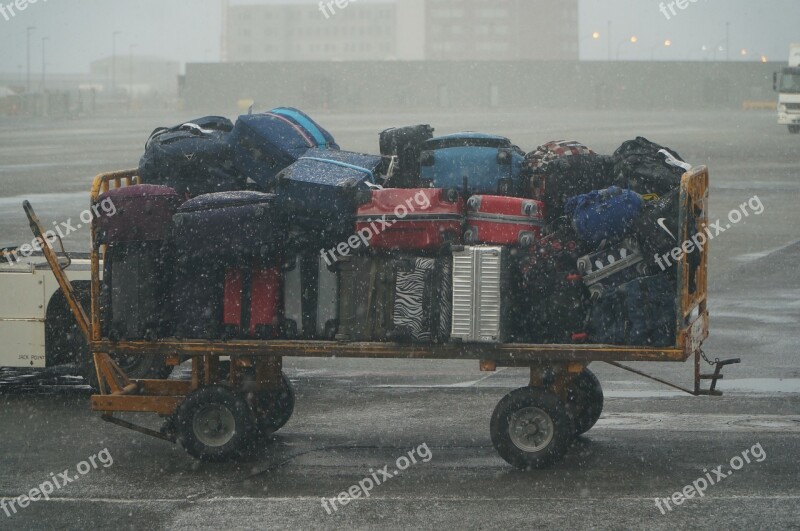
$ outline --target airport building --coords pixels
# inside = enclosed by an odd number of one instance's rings
[[[407,0],[361,1],[339,8],[336,2],[298,2],[263,5],[232,5],[227,8],[224,25],[224,57],[227,62],[436,60],[453,61],[542,60],[578,60],[578,0]]]

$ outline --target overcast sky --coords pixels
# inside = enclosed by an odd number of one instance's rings
[[[117,53],[128,55],[133,44],[135,54],[158,56],[184,62],[217,60],[220,48],[221,0],[39,0],[8,20],[0,12],[0,72],[15,72],[26,63],[26,27],[37,27],[31,34],[31,67],[34,72],[41,71],[42,37],[47,37],[46,54],[49,72],[85,72],[92,60],[111,55],[113,31],[120,31],[117,40]],[[607,35],[608,21],[612,21],[611,30],[611,56],[626,59],[692,59],[713,58],[713,49],[725,43],[726,22],[730,22],[732,57],[739,59],[742,48],[747,50],[749,60],[765,55],[771,60],[786,61],[789,42],[800,42],[800,0],[699,0],[669,19],[659,11],[659,0],[580,0],[581,49],[583,59],[605,60],[609,53]],[[279,3],[286,0],[252,0],[233,3]],[[666,38],[674,43],[669,50],[662,47]],[[592,31],[600,32],[599,40],[592,39]],[[639,39],[635,45],[628,41],[634,35]],[[311,1],[309,7],[314,10],[317,2]],[[726,54],[718,51],[718,59]],[[0,0],[3,5],[11,0]],[[292,0],[305,3],[309,0]]]

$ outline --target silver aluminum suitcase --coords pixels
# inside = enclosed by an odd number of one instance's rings
[[[453,252],[453,290],[452,331],[451,338],[457,341],[483,343],[496,343],[505,341],[505,331],[506,315],[510,310],[508,301],[510,295],[507,284],[507,251],[501,246],[466,246],[462,248],[455,248]]]
[[[297,255],[285,268],[283,283],[284,334],[290,338],[331,339],[335,336],[338,325],[338,283],[336,273],[328,268],[326,261],[320,256],[315,254],[310,256]]]

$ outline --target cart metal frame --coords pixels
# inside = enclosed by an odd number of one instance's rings
[[[172,338],[155,341],[110,341],[101,337],[101,290],[100,267],[106,248],[98,243],[92,226],[91,241],[91,307],[88,315],[81,305],[51,245],[41,245],[81,330],[87,338],[96,368],[99,392],[91,397],[91,409],[101,412],[106,420],[140,432],[174,442],[173,436],[133,424],[114,416],[122,412],[148,412],[166,416],[172,415],[187,395],[201,387],[217,382],[220,356],[229,356],[232,362],[227,384],[234,388],[241,387],[244,367],[255,369],[257,391],[277,390],[280,384],[283,357],[339,357],[373,359],[403,358],[407,359],[476,360],[481,371],[492,371],[499,367],[529,367],[531,387],[546,387],[565,399],[569,382],[592,362],[605,362],[647,377],[694,395],[719,395],[716,384],[723,366],[736,361],[717,362],[714,374],[702,374],[702,345],[709,332],[709,314],[707,306],[707,289],[708,245],[693,252],[701,254],[699,265],[693,269],[686,253],[679,260],[676,298],[676,344],[666,348],[629,347],[588,344],[476,344],[452,343],[437,345],[378,343],[345,343],[333,341],[240,340],[232,341],[179,340]],[[690,228],[694,226],[699,234],[708,228],[709,173],[707,167],[699,167],[683,175],[680,196],[680,227],[676,248],[691,240]],[[193,359],[191,381],[131,380],[108,355],[115,353],[130,355],[156,354],[165,356],[169,363],[176,364],[183,359]],[[686,389],[620,364],[620,362],[684,362],[692,357],[694,362],[694,389]],[[142,184],[136,170],[100,174],[94,179],[91,192],[92,205],[108,189]],[[24,206],[33,232],[40,242],[45,242],[45,231],[27,201]],[[711,388],[707,390],[701,388],[702,380],[712,380]]]

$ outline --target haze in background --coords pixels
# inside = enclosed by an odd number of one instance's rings
[[[31,34],[31,69],[38,74],[41,70],[42,37],[49,39],[45,42],[47,71],[54,73],[73,73],[88,72],[90,62],[112,55],[112,34],[117,30],[116,53],[120,55],[154,56],[182,63],[216,61],[220,58],[223,2],[216,0],[116,0],[112,2],[97,0],[40,0],[9,20],[0,17],[0,72],[20,75],[27,65],[26,27],[32,26],[36,28]],[[723,59],[759,61],[763,55],[770,60],[784,62],[789,42],[800,40],[797,22],[800,18],[800,4],[795,0],[700,0],[668,20],[659,10],[659,2],[652,0],[581,0],[579,14],[579,44],[582,58],[589,60],[621,59],[626,60],[702,60]],[[323,17],[314,1],[293,0],[293,4],[308,5],[310,16]],[[233,5],[283,3],[279,1],[262,0],[249,2],[232,2]],[[346,8],[335,17],[349,16]],[[673,43],[668,49],[662,45],[666,39]],[[612,21],[610,41],[608,37],[608,21]],[[632,36],[637,36],[637,44],[629,43]],[[723,49],[729,39],[730,53]],[[377,0],[358,0],[363,4]],[[729,32],[726,37],[726,25],[729,21]]]

